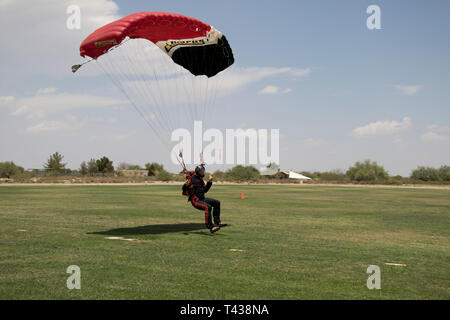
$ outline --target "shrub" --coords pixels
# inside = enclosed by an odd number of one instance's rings
[[[170,181],[172,179],[172,175],[168,172],[165,170],[161,170],[156,174],[155,178],[158,180],[163,181]]]
[[[423,181],[439,181],[440,179],[439,174],[439,170],[434,168],[430,167],[419,166],[417,169],[413,170],[412,174],[411,175],[411,179]]]
[[[212,175],[213,175],[215,181],[222,181],[226,180],[226,173],[220,170],[216,170]]]
[[[145,169],[148,170],[148,176],[156,176],[160,171],[164,171],[163,165],[155,162],[151,163],[149,163],[145,164]]]
[[[245,166],[239,165],[234,167],[226,172],[226,177],[231,180],[234,181],[240,181],[238,182],[247,181],[256,181],[260,178],[260,174],[258,170],[255,168],[251,166]]]
[[[0,178],[11,178],[14,176],[25,173],[24,172],[24,168],[21,167],[16,165],[12,162],[1,162],[0,165]]]
[[[376,182],[380,183],[388,180],[389,176],[385,169],[374,161],[374,162],[367,160],[363,162],[356,162],[354,166],[349,168],[346,174],[349,179],[353,181],[362,182]]]
[[[339,170],[331,170],[333,171],[324,172],[316,174],[318,180],[323,181],[333,181],[344,182],[347,178],[346,174]],[[314,176],[312,177],[305,174],[305,175],[314,179]]]
[[[444,165],[439,168],[439,176],[442,181],[450,181],[450,166]]]

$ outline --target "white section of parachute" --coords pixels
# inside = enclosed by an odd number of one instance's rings
[[[222,33],[211,26],[211,28],[208,32],[206,36],[188,39],[181,39],[183,40],[175,39],[171,39],[157,42],[156,44],[162,51],[166,53],[171,57],[176,50],[183,47],[189,47],[201,45],[208,45],[217,44],[219,39],[221,39],[223,35]]]

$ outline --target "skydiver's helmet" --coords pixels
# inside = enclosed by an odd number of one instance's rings
[[[198,176],[203,178],[205,175],[205,168],[203,164],[198,166],[195,169],[195,174]]]

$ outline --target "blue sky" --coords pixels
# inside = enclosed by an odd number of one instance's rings
[[[140,11],[162,11],[178,13],[197,18],[214,26],[226,35],[234,52],[236,70],[248,72],[252,79],[234,92],[216,100],[216,113],[208,125],[221,128],[279,128],[281,133],[280,162],[282,168],[302,171],[340,169],[345,170],[356,161],[367,159],[379,161],[392,174],[408,175],[418,165],[438,166],[450,163],[450,25],[448,17],[450,1],[130,1],[86,0],[73,1],[43,0],[30,2],[2,0],[0,4],[0,34],[7,45],[0,54],[0,65],[3,70],[0,83],[0,161],[12,161],[27,168],[40,168],[50,153],[58,151],[64,154],[69,167],[76,169],[82,161],[107,155],[116,163],[124,162],[142,165],[151,161],[163,162],[172,172],[178,169],[170,163],[167,153],[144,123],[105,76],[100,74],[74,76],[70,71],[70,65],[84,61],[78,56],[79,43],[91,32],[109,21]],[[70,4],[80,5],[82,15],[82,29],[69,31],[65,25],[68,16],[65,11]],[[381,10],[381,30],[369,30],[366,26],[367,6],[377,4]],[[271,76],[258,77],[250,71],[266,68],[308,71],[297,77],[290,72],[275,72]]]

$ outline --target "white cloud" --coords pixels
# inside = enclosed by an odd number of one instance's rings
[[[291,88],[287,88],[282,90],[277,86],[271,85],[269,85],[257,92],[260,94],[265,94],[263,95],[272,94],[277,94],[281,93],[282,94],[286,94],[292,92],[292,90]]]
[[[417,93],[421,90],[422,86],[418,85],[411,85],[407,86],[403,85],[397,85],[395,86],[402,94],[407,95],[413,95]]]
[[[260,94],[275,94],[279,93],[279,87],[271,85],[269,85],[267,86],[258,92]]]
[[[250,67],[246,68],[236,67],[231,67],[218,75],[218,76],[212,78],[213,82],[218,81],[221,95],[227,95],[241,89],[250,84],[266,79],[277,76],[286,76],[284,77],[299,76],[306,77],[311,71],[311,69],[299,69],[287,67],[280,68],[266,67]]]
[[[89,109],[110,107],[124,104],[128,104],[128,101],[107,97],[87,94],[65,93],[66,92],[57,93],[56,89],[52,88],[52,90],[44,89],[38,90],[37,94],[31,97],[15,99],[14,108],[10,115],[19,116],[24,116],[29,119],[36,118],[41,118],[48,114],[59,113],[63,111],[85,108]]]
[[[309,138],[304,140],[303,139],[303,143],[307,146],[311,147],[315,147],[327,145],[327,141],[321,138]]]
[[[15,98],[12,96],[0,96],[0,106],[3,105],[9,105],[14,102]]]
[[[427,126],[426,125],[427,132],[425,133],[421,136],[421,140],[427,142],[443,142],[450,141],[450,136],[447,134],[450,134],[450,127],[448,126],[443,126],[435,124],[431,124]]]
[[[3,44],[0,54],[0,66],[3,74],[15,75],[19,77],[25,75],[48,74],[55,75],[70,74],[70,66],[82,60],[79,54],[79,46],[86,36],[98,28],[119,18],[117,4],[110,0],[41,0],[37,2],[31,2],[27,0],[1,1],[0,19],[1,23],[0,34]],[[66,20],[70,17],[65,11],[69,5],[78,5],[81,10],[81,30],[69,30],[66,25]]]
[[[83,121],[74,116],[69,114],[65,114],[59,119],[46,119],[42,120],[37,123],[33,123],[27,127],[25,131],[28,133],[36,134],[40,133],[49,132],[64,131],[68,131],[81,128],[85,121]]]
[[[395,121],[380,121],[374,122],[364,126],[356,128],[352,131],[352,135],[356,137],[376,136],[383,135],[391,135],[405,130],[411,127],[411,119],[405,116],[401,122]]]
[[[294,69],[290,71],[290,74],[295,77],[305,77],[309,75],[312,71],[311,68],[307,68],[305,69]]]
[[[421,140],[423,141],[430,142],[439,142],[450,141],[450,137],[433,132],[429,131],[421,136]]]
[[[47,94],[55,93],[57,90],[58,89],[51,87],[53,88],[43,88],[38,90],[36,94],[38,95]]]
[[[85,119],[79,119],[72,115],[72,112],[81,109],[95,110],[99,108],[113,108],[117,106],[130,103],[128,101],[108,97],[85,94],[81,94],[58,92],[56,88],[46,88],[38,90],[34,96],[21,98],[8,97],[0,100],[10,101],[10,115],[16,117],[20,117],[24,119],[23,124],[27,133],[38,133],[60,131],[67,131],[80,128],[86,124],[99,123],[113,123],[118,120],[113,117],[107,118],[99,116],[88,117]]]
[[[431,124],[426,127],[428,131],[443,133],[450,133],[450,126],[444,126],[433,124]]]
[[[67,129],[67,123],[63,121],[59,121],[51,120],[49,121],[44,121],[27,128],[26,131],[30,133],[38,133],[52,131],[59,131],[63,129]]]

